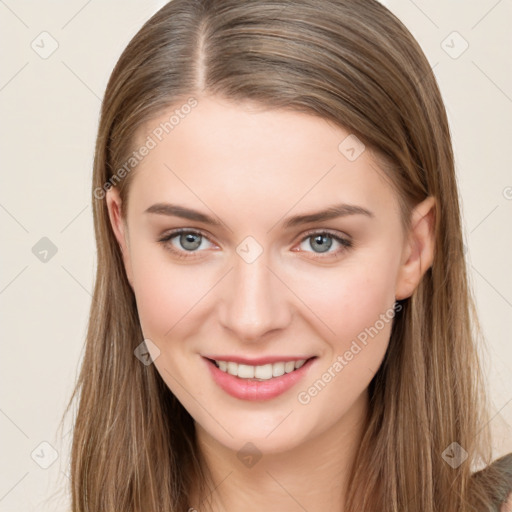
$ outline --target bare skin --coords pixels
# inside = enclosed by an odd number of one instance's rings
[[[337,146],[351,133],[322,119],[291,111],[264,110],[250,104],[235,104],[217,98],[201,97],[198,106],[137,165],[129,193],[129,202],[125,212],[116,188],[110,190],[106,196],[113,230],[123,251],[127,275],[136,297],[144,338],[150,339],[161,351],[154,364],[166,383],[195,420],[198,443],[213,477],[212,511],[343,511],[349,474],[365,427],[368,406],[368,386],[383,360],[389,341],[394,301],[411,296],[433,259],[434,199],[430,197],[415,206],[408,234],[403,232],[396,193],[379,170],[368,149],[352,162]],[[203,355],[230,354],[252,358],[279,355],[279,356],[316,356],[304,378],[289,390],[269,400],[249,401],[230,396],[212,380]],[[352,213],[329,219],[285,227],[288,217],[313,213],[341,203],[359,206],[371,213]],[[208,215],[219,221],[218,225],[145,211],[156,203],[173,203]],[[261,458],[250,467],[239,458],[249,441],[256,447]],[[200,234],[188,241],[178,234],[165,242],[159,240],[182,227]],[[263,252],[250,264],[236,251],[241,246]],[[157,124],[169,118],[167,111],[140,130],[141,142]],[[205,511],[205,496],[199,496],[195,488],[190,506]],[[377,328],[365,345],[359,341],[366,328]],[[315,381],[329,380],[319,392],[308,392]],[[333,365],[343,357],[342,369]],[[199,242],[192,250],[190,240]]]

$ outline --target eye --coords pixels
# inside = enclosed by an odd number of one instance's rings
[[[168,233],[157,241],[164,244],[165,248],[174,254],[177,258],[187,258],[196,257],[201,250],[207,249],[208,245],[215,246],[206,235],[199,231],[181,228]],[[316,258],[320,258],[337,255],[351,248],[353,244],[351,240],[326,230],[320,231],[316,231],[308,232],[302,239],[299,246],[301,251],[309,252],[313,252]],[[330,251],[334,247],[335,250]]]
[[[157,241],[164,244],[164,246],[178,257],[183,258],[194,257],[196,252],[202,252],[198,249],[204,249],[208,248],[208,244],[212,244],[204,234],[198,231],[187,229],[179,229],[165,235]]]
[[[337,234],[325,230],[323,231],[315,231],[307,233],[300,243],[301,250],[314,253],[316,257],[322,257],[323,254],[332,255],[337,255],[347,250],[353,246],[352,241]],[[334,247],[335,250],[331,251],[329,250]],[[336,246],[338,247],[336,251]]]

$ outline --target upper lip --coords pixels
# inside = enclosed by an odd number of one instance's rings
[[[274,363],[281,362],[295,361],[302,360],[306,360],[310,359],[316,356],[272,356],[253,358],[249,358],[240,356],[230,355],[204,355],[205,358],[217,361],[235,362],[240,364],[244,364],[253,366],[257,366]]]

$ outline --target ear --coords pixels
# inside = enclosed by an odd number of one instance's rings
[[[400,300],[410,297],[420,282],[426,271],[432,266],[434,254],[435,236],[435,214],[436,202],[434,196],[429,196],[415,207],[411,215],[411,221],[410,228],[407,239],[404,245],[401,264],[397,279],[395,294],[396,300]]]
[[[128,231],[126,221],[123,215],[122,206],[122,202],[119,194],[119,190],[115,187],[110,187],[106,193],[106,201],[110,222],[116,239],[120,247],[127,277],[130,284],[133,289],[132,278],[132,270],[130,257]]]

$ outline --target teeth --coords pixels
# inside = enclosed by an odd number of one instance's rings
[[[283,375],[285,372],[285,363],[280,362],[278,363],[274,363],[272,366],[272,375],[273,377],[277,377]]]
[[[273,377],[278,377],[286,373],[290,373],[296,369],[301,368],[307,360],[301,360],[275,363],[256,366],[234,363],[236,362],[215,361],[220,370],[240,378],[249,379],[269,380]]]
[[[240,378],[244,378],[249,379],[254,378],[255,374],[255,367],[253,366],[242,364],[237,364],[238,368],[237,370],[237,374]],[[229,371],[229,366],[228,368],[228,372],[231,373],[233,372]]]
[[[286,362],[284,368],[285,372],[288,373],[292,372],[295,368],[295,362],[293,361],[288,361],[290,362]]]
[[[266,365],[256,366],[251,368],[254,368],[254,377],[257,378],[266,380],[272,378],[273,374],[273,365],[271,364],[264,364]],[[240,372],[239,375],[240,377]]]

